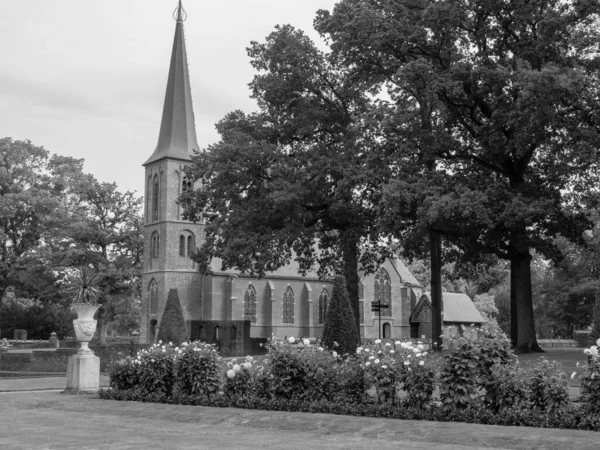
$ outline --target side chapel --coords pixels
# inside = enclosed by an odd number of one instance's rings
[[[268,338],[273,333],[279,336],[320,337],[333,284],[321,280],[314,274],[299,277],[297,266],[293,263],[259,279],[233,271],[222,271],[220,260],[212,262],[212,276],[201,275],[191,256],[203,237],[204,224],[183,220],[181,209],[176,200],[183,190],[194,188],[184,176],[183,168],[191,162],[191,154],[200,148],[197,142],[184,35],[185,12],[180,2],[174,13],[176,24],[160,130],[156,148],[143,165],[145,169],[144,240],[141,343],[154,343],[170,290],[176,290],[190,338],[199,335],[194,328],[199,321],[212,321],[226,323],[234,321],[250,321],[250,338]],[[379,337],[379,316],[371,311],[371,303],[375,301],[390,306],[381,312],[381,333],[384,338],[411,338],[411,314],[422,295],[423,288],[398,258],[387,259],[376,274],[361,275],[359,288],[361,337],[371,339]],[[213,339],[218,340],[218,327],[214,328]],[[413,338],[418,330],[413,323]]]

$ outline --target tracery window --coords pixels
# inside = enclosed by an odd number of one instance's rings
[[[387,271],[382,267],[377,273],[375,277],[374,286],[374,301],[379,303],[383,305],[388,305],[388,308],[381,309],[381,316],[392,316],[391,287],[391,282],[390,277]]]
[[[159,217],[160,192],[159,189],[159,180],[158,175],[155,175],[154,179],[153,192],[153,197],[152,195],[153,203],[153,221],[157,221]]]
[[[294,293],[291,287],[289,285],[285,291],[283,295],[283,323],[288,324],[294,324],[294,312],[295,302]]]
[[[195,247],[194,236],[190,234],[187,238],[187,256],[191,258],[194,253],[195,249]]]
[[[185,237],[184,235],[180,235],[179,242],[179,256],[184,257],[186,253],[185,250]]]
[[[158,312],[158,285],[156,281],[157,280],[152,279],[149,286],[149,313],[152,314],[157,314]]]
[[[248,320],[252,323],[257,323],[257,315],[256,311],[257,307],[256,295],[256,291],[253,285],[249,285],[246,290],[244,294],[244,320]]]
[[[329,303],[329,297],[327,289],[324,287],[319,296],[318,305],[318,324],[324,324]]]
[[[159,247],[160,243],[159,239],[159,235],[156,231],[152,234],[151,241],[151,257],[154,258],[158,258],[159,254]]]

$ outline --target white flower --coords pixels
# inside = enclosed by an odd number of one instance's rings
[[[592,354],[589,348],[588,350],[587,347],[583,352],[585,353],[583,354],[590,355]]]
[[[162,344],[162,340],[160,340],[159,339],[158,344]]]
[[[420,357],[423,355],[420,353],[416,353],[415,357],[416,355],[416,357]]]
[[[236,363],[233,367],[233,370],[237,373],[241,371],[241,367],[237,364]]]
[[[295,338],[293,337],[289,337],[288,340],[288,342],[293,344],[294,342],[295,344]]]
[[[391,347],[391,343],[385,343],[386,348],[387,347]]]
[[[373,360],[376,358],[373,356],[369,356],[369,360]]]
[[[405,366],[409,366],[410,365],[410,361],[405,361],[404,364]]]
[[[417,348],[422,351],[424,348],[424,346],[419,344],[418,346],[417,344]]]
[[[427,354],[427,352],[423,352],[422,355],[422,356],[426,356]]]
[[[247,369],[251,369],[252,367],[252,366],[251,362],[247,362],[243,364],[244,368]]]
[[[373,342],[376,344],[380,344],[381,342],[381,340],[379,339],[377,339]]]
[[[366,348],[363,350],[367,353],[368,353],[371,351],[367,348]]]
[[[233,369],[231,369],[227,371],[227,377],[231,379],[233,379],[235,377],[236,373]]]
[[[356,351],[357,354],[360,354],[361,353],[363,349],[360,347],[358,347]]]
[[[387,369],[388,366],[386,365],[382,365],[382,367],[381,365],[382,369]]]
[[[138,354],[137,359],[140,360],[141,358],[140,354],[139,356]]]
[[[304,338],[303,343],[305,346],[309,346],[310,345],[310,341],[309,339],[305,339]]]
[[[420,361],[419,362],[419,366],[423,366],[425,363],[426,362],[422,360]]]
[[[182,354],[182,350],[178,350],[178,354]]]
[[[388,353],[393,354],[396,352],[394,350],[389,350],[391,351]]]
[[[338,355],[336,351],[333,351],[332,354],[333,357],[336,358],[337,358]]]
[[[166,350],[164,347],[162,350],[163,353],[167,351]]]
[[[321,351],[322,353],[323,349],[322,347],[318,347],[318,351]]]
[[[169,342],[168,345],[171,346],[173,345],[172,342]]]
[[[576,372],[574,371],[571,376],[571,379],[574,379],[576,375]]]
[[[188,346],[188,343],[187,342],[183,342],[182,345],[182,346],[186,347],[184,346]]]
[[[395,345],[401,345],[401,342],[399,341],[395,341]]]
[[[420,353],[421,351],[417,348],[413,348],[413,352],[416,353]]]
[[[247,362],[251,362],[253,361],[253,357],[251,356],[246,356],[246,360]]]
[[[380,360],[378,359],[376,359],[372,362],[375,364],[379,364]]]
[[[370,366],[371,363],[368,361],[365,363],[365,366]]]
[[[154,363],[155,361],[155,359],[151,359],[151,362]]]

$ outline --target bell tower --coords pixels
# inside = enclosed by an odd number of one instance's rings
[[[203,234],[203,225],[182,220],[182,212],[177,200],[182,191],[192,186],[185,179],[184,168],[191,163],[191,155],[198,150],[185,43],[183,22],[188,17],[180,1],[173,14],[176,24],[160,130],[156,148],[148,160],[143,164],[145,171],[144,236],[144,261],[143,266],[141,343],[154,343],[169,290],[177,288],[185,321],[201,318],[201,276],[190,258]]]

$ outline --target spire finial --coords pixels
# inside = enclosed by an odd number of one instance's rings
[[[181,2],[183,1],[179,0],[177,8],[174,10],[173,15],[174,20],[178,22],[182,22],[186,20],[187,18],[187,13],[183,7]]]

